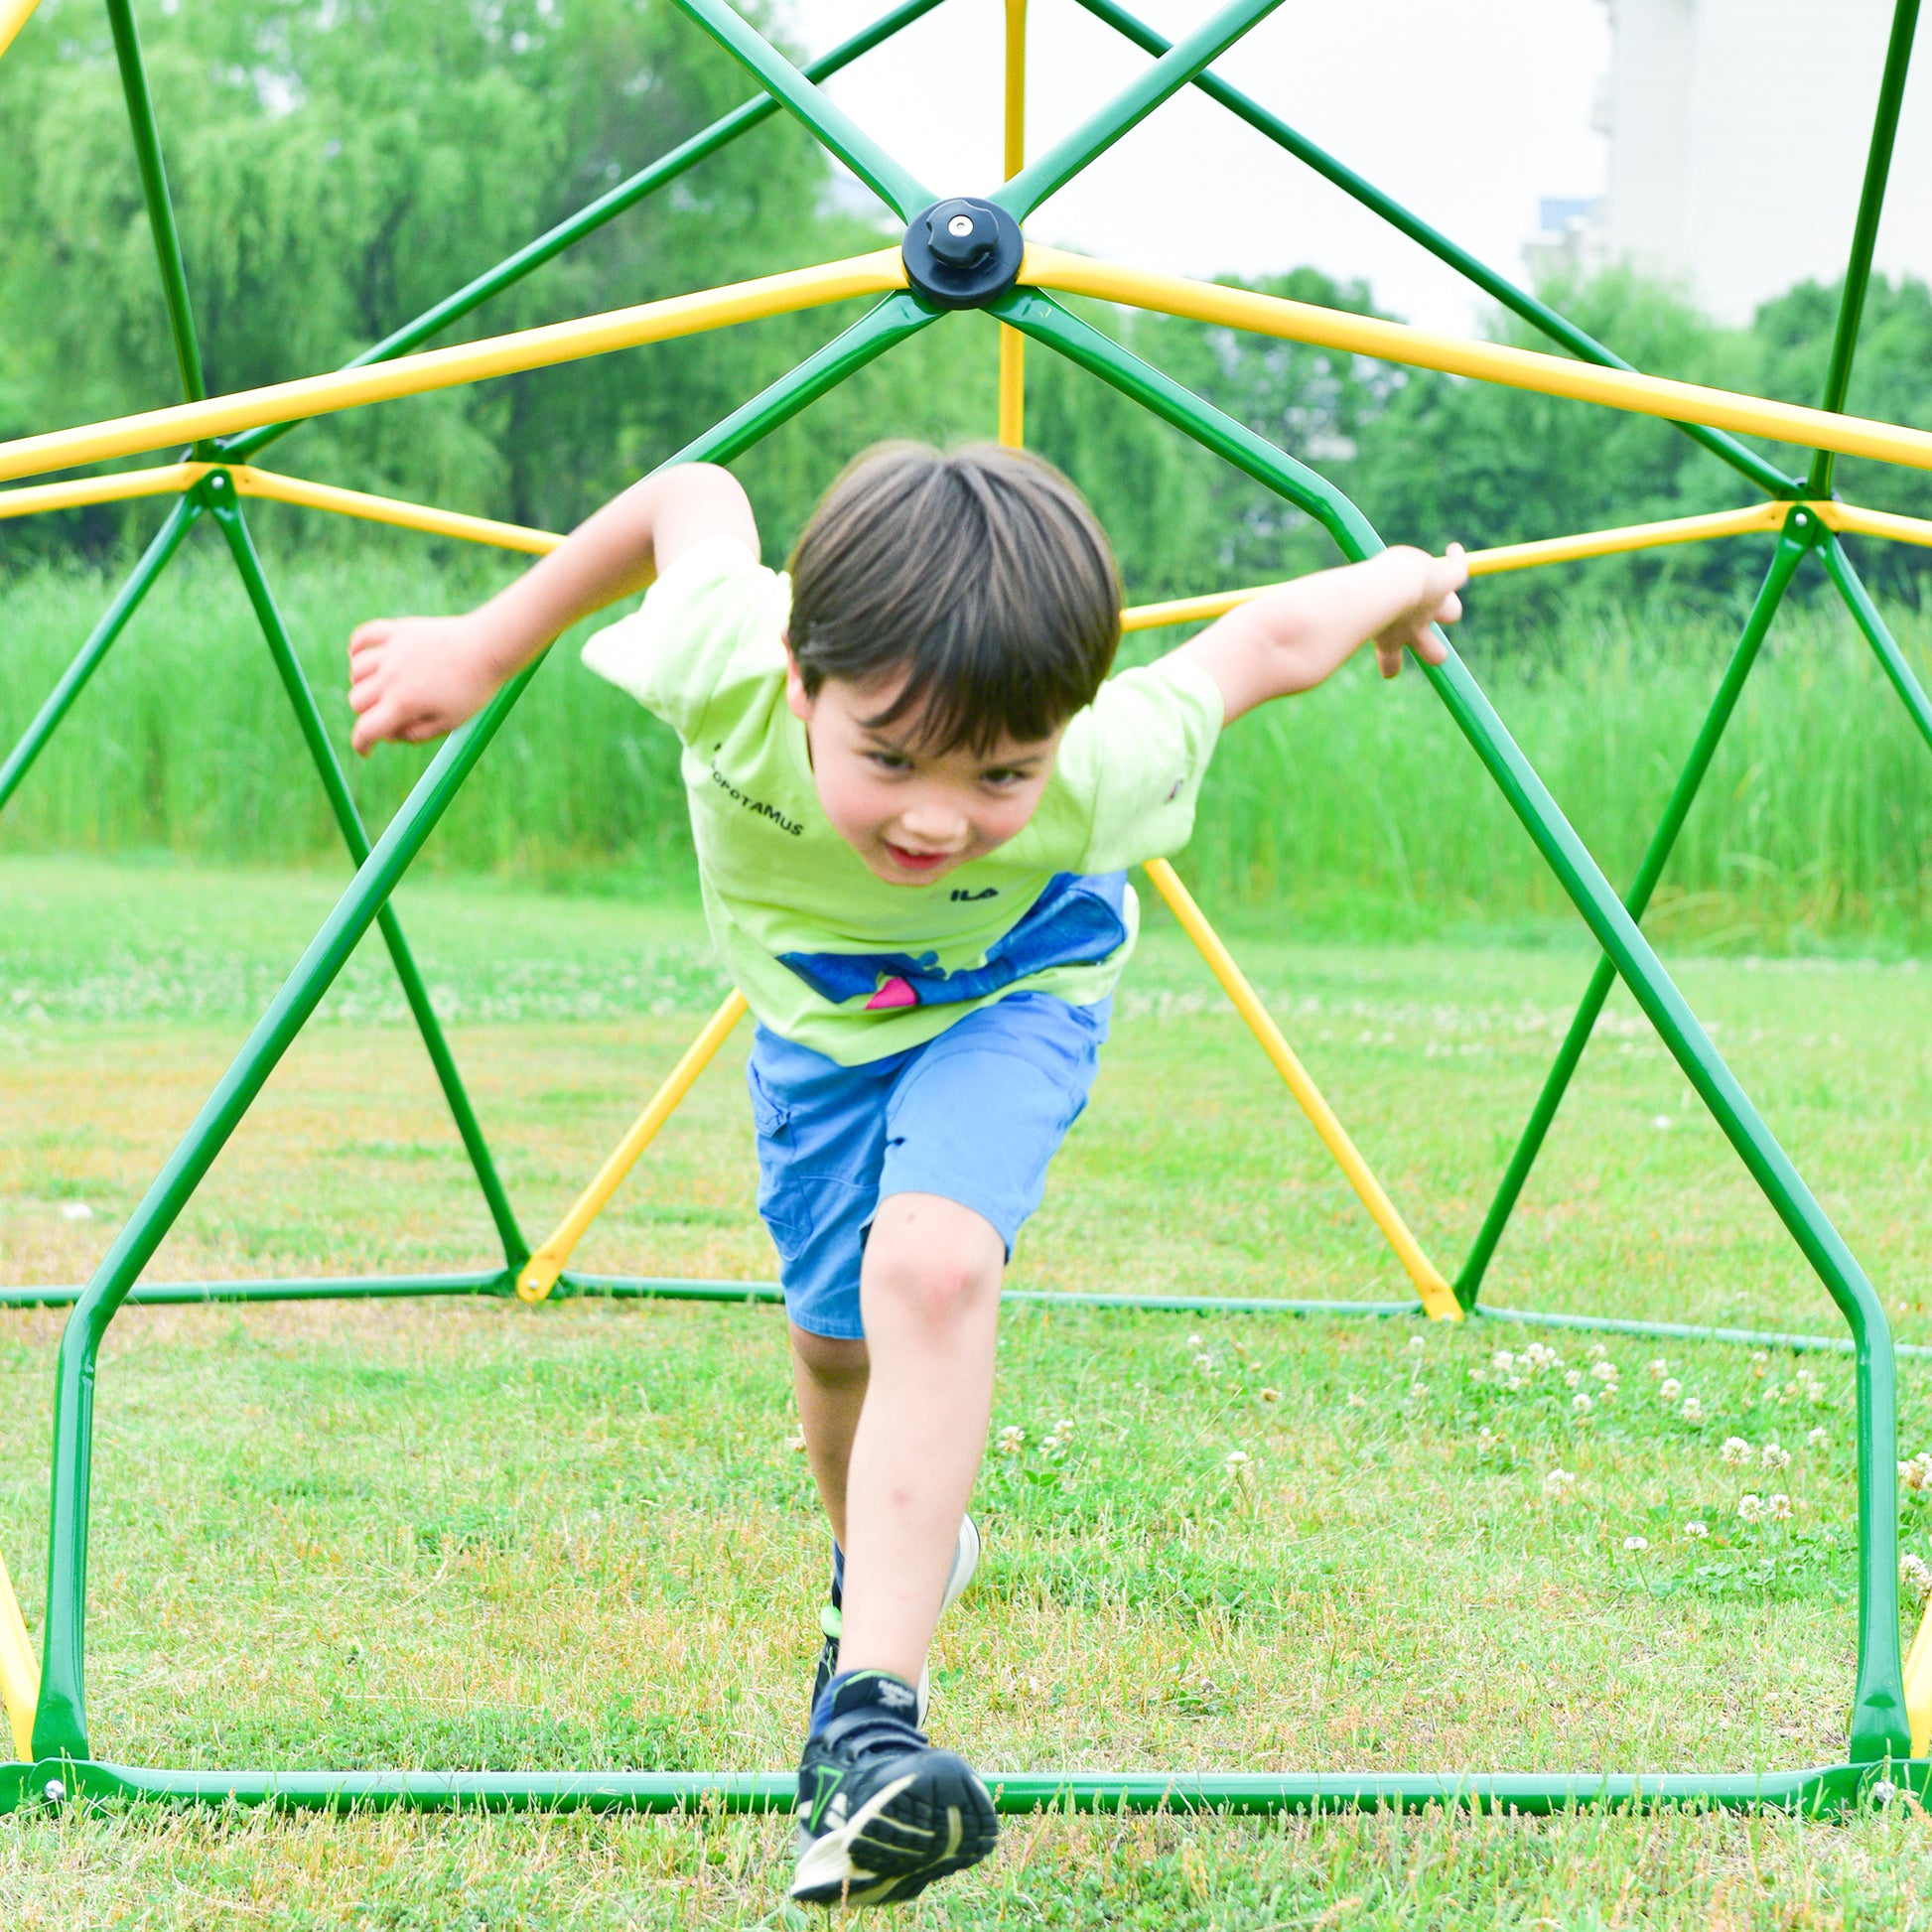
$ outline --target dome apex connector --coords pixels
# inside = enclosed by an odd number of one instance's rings
[[[931,305],[948,310],[980,309],[999,299],[1016,283],[1026,246],[1018,223],[1006,209],[981,198],[958,197],[941,200],[916,215],[908,225],[900,248],[912,291]]]

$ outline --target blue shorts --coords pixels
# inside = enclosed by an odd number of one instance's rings
[[[759,1027],[747,1069],[759,1140],[760,1211],[777,1249],[788,1315],[799,1328],[826,1337],[861,1338],[860,1268],[866,1237],[882,1198],[908,1191],[939,1195],[979,1213],[999,1232],[1010,1254],[1020,1228],[1040,1203],[1048,1163],[1086,1104],[1107,1031],[1111,1000],[1080,1008],[1049,994],[1024,992],[973,1011],[927,1043],[851,1068]]]

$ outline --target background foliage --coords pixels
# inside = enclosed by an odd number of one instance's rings
[[[744,76],[663,0],[159,0],[138,7],[211,392],[338,365],[748,96]],[[1393,540],[1483,545],[1737,504],[1753,492],[1665,423],[1158,317],[1089,308],[1095,322],[1248,426],[1337,480]],[[0,437],[167,402],[177,381],[113,54],[97,0],[46,0],[0,87]],[[568,526],[844,327],[858,308],[792,317],[318,420],[276,447],[274,464],[330,481],[555,528]],[[1193,860],[1239,893],[1383,911],[1542,905],[1541,879],[1432,712],[1361,685],[1232,739]],[[1677,549],[1483,582],[1459,635],[1540,757],[1578,761],[1565,797],[1615,872],[1633,864],[1766,548],[1756,541]],[[285,808],[286,731],[236,601],[191,549],[8,816],[10,838],[304,858],[330,845],[320,812]],[[1803,663],[1774,638],[1757,719],[1769,736],[1727,781],[1747,809],[1687,849],[1682,895],[1712,902],[1714,921],[1917,926],[1924,790],[1918,748],[1826,609],[1797,612]],[[880,246],[892,237],[785,116],[777,116],[447,333],[488,335]],[[1333,560],[1311,523],[1085,374],[1036,347],[1029,355],[1029,436],[1093,497],[1137,602],[1293,573]],[[682,817],[664,734],[559,662],[496,758],[519,759],[519,785],[453,822],[445,858],[525,868],[684,861]],[[963,440],[989,433],[995,406],[992,325],[970,316],[935,327],[829,396],[741,461],[776,561],[837,467],[882,435]],[[1670,289],[1617,271],[1545,294],[1645,370],[1813,402],[1828,358],[1838,292],[1808,283],[1764,306],[1747,330],[1721,329]],[[254,513],[318,682],[341,722],[337,651],[353,621],[391,608],[453,609],[498,578],[500,560],[297,511]],[[160,512],[145,502],[0,523],[0,731],[19,731]],[[1850,408],[1932,426],[1932,299],[1921,284],[1873,285]],[[1845,462],[1840,483],[1857,499],[1932,514],[1932,477]],[[1930,553],[1871,544],[1860,556],[1908,630]],[[1372,291],[1304,269],[1257,285],[1304,301],[1369,312]],[[388,752],[356,779],[380,818],[416,765]],[[1425,795],[1438,815],[1423,839],[1360,832],[1411,818]],[[1495,334],[1547,346],[1508,317]],[[1848,730],[1804,731],[1821,709]]]

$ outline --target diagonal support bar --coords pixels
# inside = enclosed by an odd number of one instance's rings
[[[1238,289],[1096,261],[1047,247],[1029,245],[1020,283],[1355,353],[1680,422],[1696,422],[1919,469],[1932,469],[1932,433],[1624,370],[1592,365],[1506,345],[1437,335],[1399,324]]]
[[[1797,567],[1820,533],[1819,519],[1807,509],[1793,511],[1719,687],[1665,810],[1651,838],[1624,902],[1632,919],[1641,921]],[[1616,968],[1606,955],[1598,962],[1456,1281],[1455,1295],[1465,1311],[1474,1307],[1484,1276],[1616,979]]]
[[[386,361],[416,348],[453,324],[776,113],[779,102],[769,94],[749,101],[638,172],[353,358],[345,367],[356,368]],[[941,0],[907,0],[803,69],[804,77],[817,82],[830,76],[940,5]],[[241,462],[299,426],[297,420],[262,426],[222,441],[221,454]]]
[[[620,1143],[550,1236],[532,1254],[516,1277],[516,1293],[529,1304],[547,1299],[579,1242],[749,1010],[743,994],[735,989],[698,1035]]]
[[[1882,212],[1919,11],[1919,0],[1896,0],[1853,240],[1843,287],[1831,360],[1821,407],[1836,413],[1846,401]],[[1821,449],[1813,456],[1806,493],[1827,498],[1832,492],[1834,453]]]
[[[226,477],[217,471],[202,486],[226,540],[345,843],[358,869],[371,853],[366,832],[310,685],[262,570],[253,542]],[[528,1250],[394,906],[386,898],[375,915],[386,947],[493,1221],[508,1268],[518,1267]]]
[[[1141,77],[994,193],[991,199],[1021,221],[1168,99],[1189,83],[1209,64],[1281,4],[1281,0],[1232,0],[1198,29],[1165,53]]]
[[[0,0],[0,56],[5,53],[37,7],[39,0]]]
[[[130,0],[107,0],[107,9],[169,318],[171,335],[185,397],[191,402],[203,400],[207,393],[176,220],[169,191],[150,90]]]
[[[179,499],[124,584],[0,768],[0,811],[5,806],[174,554],[202,510],[199,501],[187,496]]]
[[[394,817],[134,1212],[78,1300],[64,1329],[57,1368],[43,1685],[33,1739],[36,1756],[87,1756],[84,1679],[85,1583],[89,1525],[93,1399],[99,1346],[117,1310],[293,1040],[298,1035],[536,672],[535,661],[503,686],[479,714],[448,740]],[[668,461],[730,461],[855,371],[936,319],[907,294],[884,302],[822,350]]]
[[[1426,1312],[1433,1319],[1460,1320],[1462,1311],[1447,1281],[1426,1254],[1342,1125],[1233,958],[1168,861],[1155,858],[1144,869],[1269,1057],[1415,1285]]]
[[[397,358],[377,366],[342,370],[0,444],[0,480],[29,476],[207,438],[285,419],[299,419],[532,369],[903,288],[906,276],[897,247],[862,256]]]
[[[1932,704],[1840,543],[1834,540],[1821,547],[1827,571],[1928,747],[1932,747]]]
[[[1488,266],[1249,96],[1207,71],[1194,76],[1193,85],[1467,279],[1489,296],[1582,359],[1601,366],[1629,370],[1632,366],[1553,309]],[[1727,433],[1681,421],[1673,425],[1738,473],[1776,496],[1793,494],[1802,486]],[[1150,54],[1165,55],[1173,45],[1113,0],[1078,0],[1085,9]]]
[[[1596,865],[1455,651],[1445,638],[1446,659],[1423,671],[1551,868],[1834,1300],[1852,1332],[1859,1397],[1859,1515],[1861,1582],[1850,1752],[1858,1762],[1903,1756],[1907,1746],[1898,1627],[1895,1366],[1888,1321],[1878,1297],[1845,1242],[1744,1092]],[[1347,556],[1360,559],[1384,547],[1374,529],[1342,492],[1048,299],[1020,289],[994,305],[994,313],[1028,331],[1318,519]]]
[[[906,221],[936,199],[933,195],[723,0],[675,0],[680,8],[741,64],[831,152]]]
[[[4,1560],[0,1556],[0,1705],[4,1708],[17,1760],[31,1759],[32,1726],[39,1694],[40,1674],[35,1663],[27,1631]]]

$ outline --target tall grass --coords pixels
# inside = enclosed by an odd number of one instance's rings
[[[1230,732],[1216,760],[1185,869],[1220,902],[1271,906],[1323,929],[1430,930],[1463,919],[1537,920],[1561,912],[1563,897],[1422,678],[1411,673],[1390,689],[1359,662],[1318,693],[1260,712]],[[1908,946],[1932,937],[1932,760],[1849,621],[1823,601],[1788,610],[1775,629],[1682,841],[1654,916],[1663,931],[1778,948],[1845,933],[1880,934]],[[161,848],[244,861],[305,862],[334,854],[337,838],[256,630],[225,561],[205,547],[188,553],[162,582],[0,821],[0,841],[13,850]],[[543,878],[608,872],[686,886],[692,864],[670,734],[583,669],[570,639],[554,653],[428,850],[428,865]],[[1478,677],[1614,882],[1629,879],[1702,716],[1732,635],[1719,621],[1597,610],[1580,614],[1544,646],[1475,663]],[[366,555],[272,559],[270,570],[333,732],[345,747],[345,638],[369,614],[456,609],[488,589],[496,563],[377,545]],[[10,745],[104,606],[112,585],[91,574],[38,569],[0,586],[0,734]],[[430,754],[388,748],[350,773],[372,827],[393,811]],[[1932,671],[1932,623],[1906,611],[1891,617],[1912,661]]]

